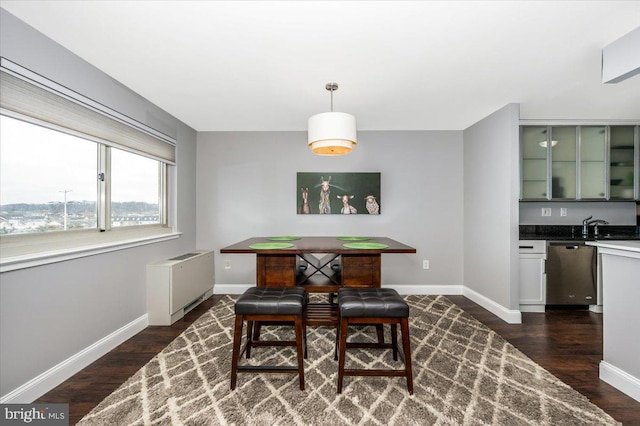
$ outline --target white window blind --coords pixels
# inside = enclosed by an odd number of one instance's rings
[[[0,69],[0,106],[5,112],[9,111],[86,135],[105,144],[133,152],[171,164],[175,164],[175,142],[171,138],[132,120],[127,120],[120,114],[102,105],[96,106],[95,102],[21,67],[3,58]]]

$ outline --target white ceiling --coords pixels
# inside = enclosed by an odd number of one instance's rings
[[[617,84],[601,84],[601,49],[640,25],[640,1],[397,1],[307,2],[233,1],[0,1],[2,7],[198,131],[305,130],[309,115],[330,110],[330,96],[324,85],[333,80],[341,86],[334,96],[334,109],[356,115],[359,130],[461,130],[510,102],[521,103],[521,119],[560,120],[640,120],[640,74]]]

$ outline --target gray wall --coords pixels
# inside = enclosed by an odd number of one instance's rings
[[[255,255],[219,254],[220,248],[253,236],[288,235],[362,235],[387,236],[417,248],[417,254],[383,255],[382,284],[433,285],[460,285],[462,281],[462,131],[392,131],[386,132],[359,132],[357,146],[351,154],[340,157],[325,157],[313,155],[307,147],[306,132],[210,132],[198,134],[197,161],[197,246],[216,249],[216,286],[223,284],[255,284]],[[296,215],[296,172],[381,172],[381,216],[360,215]],[[422,269],[422,259],[431,260],[430,270]],[[224,260],[231,260],[231,269],[224,270]],[[310,203],[318,197],[311,190]]]
[[[525,225],[581,225],[583,219],[592,216],[595,218],[607,220],[611,225],[636,225],[636,204],[633,202],[520,202],[520,224]],[[551,216],[541,216],[541,208],[551,208]],[[566,208],[567,216],[560,216],[560,208]]]
[[[0,394],[4,395],[125,325],[146,314],[145,265],[150,262],[193,250],[195,246],[195,178],[196,132],[6,12],[0,9],[0,54],[8,59],[47,77],[156,129],[177,138],[177,164],[173,194],[177,194],[177,207],[174,212],[177,227],[183,234],[180,239],[43,266],[3,273],[0,278]]]
[[[518,135],[519,113],[519,104],[509,104],[464,131],[464,285],[470,289],[508,309],[518,310],[518,263],[517,242],[518,238],[519,148]]]

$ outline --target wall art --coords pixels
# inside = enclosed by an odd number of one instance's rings
[[[296,208],[298,214],[358,214],[377,215],[381,213],[381,197],[380,190],[381,174],[377,172],[363,172],[341,173],[324,172],[320,173],[297,172],[297,204]]]

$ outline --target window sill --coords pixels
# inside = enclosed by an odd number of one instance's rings
[[[75,259],[120,250],[166,241],[178,238],[183,234],[166,228],[160,229],[156,227],[147,229],[123,230],[112,231],[107,233],[78,234],[81,238],[62,239],[54,244],[50,244],[48,248],[41,251],[24,253],[24,247],[16,244],[5,244],[4,240],[0,246],[0,273],[28,268]]]

